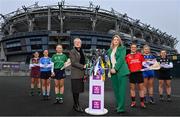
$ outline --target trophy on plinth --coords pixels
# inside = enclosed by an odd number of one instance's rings
[[[98,50],[93,50],[91,53],[92,56],[90,57],[89,64],[90,65],[89,72],[89,107],[85,109],[85,112],[91,115],[104,115],[108,113],[108,110],[104,108],[104,90],[105,72],[105,68],[106,70],[104,63],[105,50],[101,50],[97,49]]]

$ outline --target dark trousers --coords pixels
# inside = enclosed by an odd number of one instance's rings
[[[74,104],[75,106],[79,106],[79,94],[83,92],[84,92],[84,84],[83,79],[72,79],[71,82],[71,88],[73,96]]]
[[[75,106],[79,105],[79,93],[73,93],[73,97],[74,103]]]

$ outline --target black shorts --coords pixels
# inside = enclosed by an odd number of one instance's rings
[[[159,75],[158,80],[172,80],[172,77],[170,76],[166,76],[160,77]]]
[[[49,79],[51,76],[51,71],[41,71],[40,77],[42,78],[40,79]]]
[[[54,68],[54,72],[55,74],[54,79],[61,80],[59,79],[64,79],[65,77],[65,70],[55,69]]]
[[[163,69],[165,70],[160,70],[158,73],[158,79],[161,80],[171,80],[172,79],[171,72],[170,70],[167,70]]]
[[[129,82],[132,83],[139,83],[137,84],[142,83],[144,82],[144,81],[143,77],[142,72],[132,72],[131,74],[130,72],[129,78]]]

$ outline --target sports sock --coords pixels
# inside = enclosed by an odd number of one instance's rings
[[[135,97],[131,97],[131,99],[134,103],[135,100]]]

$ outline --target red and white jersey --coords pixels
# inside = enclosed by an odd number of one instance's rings
[[[30,60],[30,64],[29,67],[32,71],[35,70],[40,70],[39,62],[39,58],[33,58]]]
[[[142,68],[142,63],[144,60],[144,56],[140,53],[138,52],[134,54],[128,54],[126,57],[126,61],[128,65],[128,67],[131,72],[135,72],[141,70]]]

